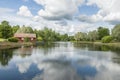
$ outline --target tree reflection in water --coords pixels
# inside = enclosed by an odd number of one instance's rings
[[[88,44],[80,43],[82,44],[78,43],[74,43],[74,47],[75,47],[79,49],[80,48],[84,49],[88,49],[90,51],[104,51],[108,52],[109,51],[115,53],[113,54],[112,54],[111,58],[112,56],[112,61],[116,63],[120,64],[120,48],[113,46],[115,47],[111,46],[104,45],[92,44]]]
[[[4,66],[8,65],[9,62],[13,55],[13,49],[6,49],[4,50],[0,50],[0,62],[2,66]]]

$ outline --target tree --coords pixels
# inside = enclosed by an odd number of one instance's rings
[[[68,34],[65,34],[61,35],[60,39],[61,37],[61,41],[68,41],[69,39],[69,38]]]
[[[69,41],[74,41],[74,39],[75,41],[74,36],[69,36]]]
[[[36,33],[38,37],[41,37],[43,41],[59,41],[60,39],[60,34],[51,29],[50,29],[46,27],[42,30],[38,30],[38,32],[36,29],[35,33]]]
[[[87,40],[87,34],[82,32],[77,32],[74,37],[76,41],[82,41]]]
[[[116,25],[112,30],[112,37],[119,41],[120,41],[120,24]]]
[[[21,26],[17,25],[12,27],[13,33],[14,35],[20,27]]]
[[[11,37],[12,37],[13,33],[12,31],[12,27],[10,26],[8,21],[2,21],[1,24],[0,34],[2,35],[2,38],[6,38],[4,39]]]
[[[0,25],[0,38],[2,38],[2,25]]]
[[[102,42],[105,43],[109,43],[114,39],[110,36],[105,36],[102,38]]]
[[[19,28],[16,33],[34,33],[33,29],[31,27],[27,27],[23,25],[23,27]]]
[[[98,38],[98,32],[95,30],[91,31],[88,33],[88,40],[93,41],[97,40]]]
[[[100,40],[105,36],[109,36],[109,29],[107,28],[100,27],[98,28],[98,32],[99,40]]]

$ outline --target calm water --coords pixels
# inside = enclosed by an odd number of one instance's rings
[[[54,43],[40,46],[36,47],[22,47],[17,49],[1,50],[0,51],[0,80],[120,80],[120,49],[114,48],[115,47],[102,46],[90,44],[82,44],[66,42],[57,42],[59,43]]]

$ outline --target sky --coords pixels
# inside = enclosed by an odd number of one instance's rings
[[[120,23],[120,7],[119,9],[120,1],[118,0],[0,0],[0,22],[2,22],[4,20],[9,21],[10,25],[18,25],[22,26],[23,25],[30,26],[34,29],[42,29],[45,27],[51,28],[56,31],[62,33],[67,33],[70,35],[72,35],[78,32],[88,32],[96,29],[101,26],[109,28],[111,30],[115,25]]]

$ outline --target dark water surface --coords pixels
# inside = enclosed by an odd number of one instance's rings
[[[82,44],[66,42],[58,42],[50,44],[49,44],[36,47],[23,47],[16,49],[0,50],[0,80],[120,80],[120,49],[112,47],[104,46],[89,44]]]

